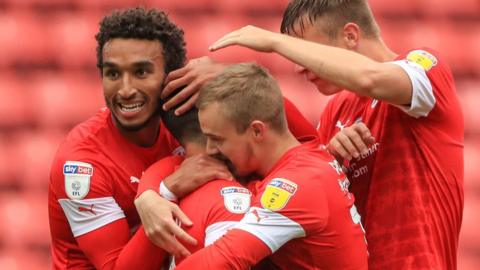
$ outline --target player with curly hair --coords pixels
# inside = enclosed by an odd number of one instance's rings
[[[159,114],[160,94],[167,73],[183,66],[185,59],[185,44],[182,30],[172,23],[164,12],[139,8],[116,12],[103,18],[100,24],[100,30],[96,37],[98,44],[97,50],[98,66],[101,72],[104,94],[107,108],[102,108],[96,115],[75,127],[60,146],[52,165],[49,190],[49,217],[51,233],[53,269],[159,269],[161,262],[160,249],[149,242],[141,225],[134,203],[138,184],[143,172],[155,161],[178,152],[178,144],[161,123]],[[227,178],[231,175],[222,163],[205,155],[195,156],[191,165],[200,161],[205,170],[190,176],[198,183],[211,178]],[[171,204],[174,213],[185,225],[190,222],[175,205]],[[185,234],[184,241],[194,244],[195,240]],[[175,232],[176,237],[182,239],[182,232]],[[175,174],[165,181],[178,179]],[[171,228],[177,228],[175,222],[171,221]],[[169,241],[176,241],[171,232]],[[182,182],[188,174],[183,173]]]

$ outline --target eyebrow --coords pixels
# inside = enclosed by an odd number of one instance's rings
[[[154,65],[153,61],[149,60],[139,60],[141,61],[134,62],[132,65],[135,67],[150,67],[154,66]],[[105,62],[104,62],[102,67],[111,68],[115,68],[119,65],[113,62],[107,61]]]
[[[204,135],[208,137],[212,137],[218,139],[222,139],[224,138],[218,135],[212,134],[207,132],[203,132]]]

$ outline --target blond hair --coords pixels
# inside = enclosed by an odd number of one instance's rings
[[[265,122],[274,130],[282,134],[287,128],[282,95],[279,87],[277,83],[267,70],[254,63],[242,63],[228,66],[223,72],[214,79],[205,85],[201,90],[196,105],[200,111],[210,104],[215,103],[219,104],[222,111],[234,124],[239,133],[244,133],[252,121],[257,120]]]

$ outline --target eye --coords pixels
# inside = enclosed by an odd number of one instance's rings
[[[108,69],[104,70],[104,76],[111,80],[115,80],[115,79],[119,78],[120,74],[117,70],[111,69]]]
[[[147,69],[142,68],[138,68],[140,69],[137,69],[135,73],[137,77],[142,78],[143,78],[147,77],[148,73],[149,73]]]

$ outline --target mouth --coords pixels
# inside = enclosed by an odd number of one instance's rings
[[[144,108],[145,102],[135,102],[137,103],[132,103],[128,104],[124,103],[118,103],[119,107],[121,112],[126,113],[135,113],[140,111]]]

